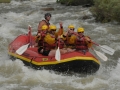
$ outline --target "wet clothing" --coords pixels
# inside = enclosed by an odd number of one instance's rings
[[[43,49],[44,48],[43,47],[39,47],[38,49],[38,53],[39,53],[43,55],[46,56],[48,56],[50,51],[51,50],[47,50]],[[43,50],[43,52],[41,53],[41,52],[42,48]]]
[[[84,36],[80,37],[78,36],[76,40],[76,50],[87,50],[88,49],[87,44],[84,38]]]
[[[57,37],[63,33],[63,28],[61,28],[58,30],[59,31],[54,34],[56,35],[53,35],[49,33],[46,34],[42,40],[43,45],[42,43],[43,47],[40,47],[38,50],[39,53],[43,54],[42,55],[48,56],[50,52],[52,49],[56,49],[58,46],[59,43],[59,47],[62,48],[64,47],[62,46],[64,42],[60,39],[60,41],[57,40]],[[43,52],[41,53],[41,51],[43,48]]]
[[[89,49],[88,45],[90,45],[92,43],[87,40],[86,41],[86,37],[83,35],[84,36],[79,37],[81,36],[77,36],[76,43],[75,42],[76,46],[76,50],[84,50],[88,51],[88,47]],[[91,38],[87,37],[89,40],[91,40],[89,39]]]
[[[39,54],[40,53],[43,55],[48,56],[50,51],[51,51],[51,50],[56,48],[56,36],[54,35],[52,35],[48,33],[45,35],[43,42],[44,40],[43,45],[43,47],[40,47],[38,50]],[[41,51],[43,48],[43,52],[41,53]]]
[[[73,34],[71,35],[67,35],[66,39],[66,43],[65,41],[67,47],[72,49],[76,48],[75,47],[76,36]]]
[[[57,42],[57,48],[59,45],[60,50],[61,49],[65,47],[65,44],[63,38],[60,38]]]
[[[52,35],[49,33],[45,36],[44,41],[45,42],[46,42],[44,45],[44,47],[49,47],[49,49],[54,49],[59,46],[57,45],[61,45],[58,47],[63,48],[62,44],[63,45],[64,44],[62,36],[61,39],[57,40],[58,36],[60,36],[63,32],[63,28],[61,28],[58,30],[59,31],[54,34],[56,35]]]
[[[47,33],[44,39],[44,42],[49,43],[47,44],[52,45],[56,43],[56,37],[57,39],[56,35],[52,35],[48,33]]]
[[[34,42],[38,43],[38,46],[41,47],[43,46],[44,36],[45,38],[46,33],[41,33],[43,32],[39,33],[42,35],[38,36],[36,34],[36,41]]]
[[[64,30],[63,31],[63,27],[59,27],[61,28],[57,31],[59,32],[56,32],[57,37],[58,36],[61,36],[62,35]]]
[[[91,41],[90,37],[86,36],[85,37],[88,48],[91,48],[93,44]]]

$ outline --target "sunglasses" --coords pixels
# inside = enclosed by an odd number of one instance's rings
[[[75,29],[71,29],[69,30],[73,30]]]
[[[80,33],[85,33],[83,32],[77,32]]]
[[[51,31],[56,31],[56,29],[51,29]]]

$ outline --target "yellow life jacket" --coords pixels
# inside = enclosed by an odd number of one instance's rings
[[[51,45],[52,43],[53,45],[56,41],[54,36],[53,38],[49,33],[45,36],[44,41],[45,42]]]

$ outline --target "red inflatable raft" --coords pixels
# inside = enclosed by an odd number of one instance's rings
[[[28,47],[26,51],[25,49],[25,52],[20,55],[16,53],[16,49],[17,50],[24,45],[28,44],[30,40],[29,39],[29,35],[24,35],[26,34],[18,36],[15,40],[10,43],[8,49],[8,53],[11,58],[11,59],[16,58],[17,58],[23,61],[25,64],[26,65],[30,66],[36,69],[44,69],[57,71],[62,72],[68,72],[83,73],[87,74],[85,73],[91,74],[96,72],[99,68],[100,64],[99,60],[98,60],[89,52],[88,52],[85,54],[84,54],[80,52],[75,51],[70,53],[62,54],[61,56],[61,60],[59,61],[56,60],[54,55],[53,57],[50,56],[44,56],[38,53],[37,49],[39,48],[35,47]],[[35,38],[32,36],[31,40],[33,44],[35,42]]]

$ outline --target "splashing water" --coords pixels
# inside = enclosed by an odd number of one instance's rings
[[[11,3],[8,4],[0,3],[0,32],[1,30],[0,37],[0,86],[0,90],[119,90],[120,86],[120,70],[119,72],[120,66],[120,55],[119,57],[120,49],[120,37],[119,39],[120,33],[120,26],[116,24],[108,23],[103,24],[99,23],[95,23],[95,22],[94,18],[89,10],[89,8],[84,8],[81,6],[65,6],[58,4],[56,4],[56,0],[27,0],[23,1],[17,0],[11,0]],[[14,60],[16,61],[11,61],[7,53],[7,49],[10,42],[16,37],[21,34],[26,33],[27,33],[27,29],[28,25],[31,25],[33,30],[31,34],[36,34],[38,24],[40,20],[44,19],[44,15],[46,12],[50,12],[52,14],[51,23],[54,24],[58,27],[59,27],[59,22],[63,22],[64,29],[67,30],[68,25],[71,24],[75,25],[75,29],[80,26],[84,27],[85,29],[85,35],[87,35],[91,37],[93,41],[99,44],[103,45],[107,45],[111,47],[117,51],[112,55],[111,56],[102,52],[97,46],[93,47],[95,48],[104,54],[108,57],[108,61],[106,62],[105,62],[101,60],[101,65],[99,70],[94,75],[90,75],[83,77],[78,77],[81,75],[75,75],[77,74],[70,75],[56,74],[55,72],[46,70],[34,70],[28,67],[24,66],[24,64],[18,59]],[[89,17],[86,19],[82,18],[85,16]],[[49,7],[50,11],[46,11]],[[100,58],[96,56],[99,60]]]

